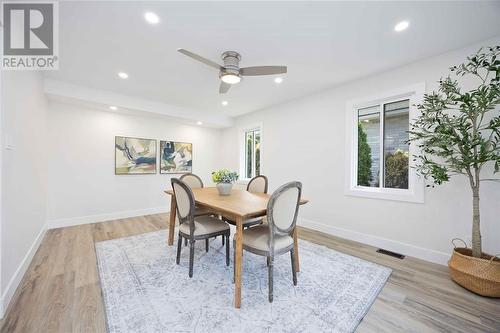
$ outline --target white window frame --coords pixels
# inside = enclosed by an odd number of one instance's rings
[[[381,147],[380,152],[381,156],[380,161],[380,175],[384,172],[383,144],[384,132],[384,122],[383,110],[384,104],[402,100],[409,99],[409,119],[412,123],[420,113],[415,105],[422,103],[425,90],[425,83],[421,83],[386,92],[365,98],[348,102],[346,108],[346,152],[345,185],[345,194],[351,196],[380,199],[410,202],[419,203],[424,203],[424,192],[425,186],[423,177],[419,176],[415,169],[415,162],[413,156],[419,153],[418,148],[413,143],[409,147],[409,180],[408,189],[383,188],[382,176],[378,187],[357,186],[358,164],[358,110],[367,107],[376,105],[380,105],[381,118],[380,129],[380,143]]]
[[[240,144],[240,179],[237,183],[243,184],[247,184],[251,178],[246,178],[246,133],[249,131],[260,130],[260,173],[263,174],[263,158],[262,160],[263,152],[263,128],[262,123],[254,123],[240,128],[239,132]],[[253,158],[252,164],[255,163]],[[253,168],[255,167],[253,164]]]

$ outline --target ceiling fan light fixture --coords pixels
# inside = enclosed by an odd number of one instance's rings
[[[240,82],[241,81],[241,77],[237,75],[229,73],[228,73],[221,75],[221,80],[226,83],[229,84],[236,84]]]

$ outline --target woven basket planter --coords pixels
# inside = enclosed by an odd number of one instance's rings
[[[479,295],[490,297],[500,297],[500,258],[483,253],[482,258],[476,258],[472,256],[472,250],[466,247],[455,247],[452,256],[448,262],[451,278],[457,283],[463,287]]]

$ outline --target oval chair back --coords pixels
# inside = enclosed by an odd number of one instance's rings
[[[190,173],[186,174],[185,174],[180,177],[180,180],[186,183],[191,189],[196,188],[202,188],[205,186],[204,185],[201,178],[198,176],[194,174]]]
[[[280,186],[272,195],[267,206],[267,216],[269,227],[270,236],[269,239],[269,251],[272,257],[274,254],[274,235],[287,235],[293,237],[293,232],[296,226],[296,222],[297,218],[302,188],[302,183],[295,181]]]
[[[257,193],[267,193],[268,189],[268,180],[266,176],[260,175],[251,179],[247,185],[247,190],[248,192]]]
[[[180,224],[189,223],[190,227],[190,236],[194,235],[194,230],[195,228],[194,221],[195,203],[194,196],[190,187],[187,183],[181,180],[176,178],[172,178],[171,182],[175,197],[176,202],[177,216]]]

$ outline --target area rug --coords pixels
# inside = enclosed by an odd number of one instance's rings
[[[298,285],[294,287],[292,281],[290,255],[283,255],[275,259],[274,280],[274,303],[268,303],[267,267],[265,258],[244,252],[242,282],[242,308],[237,310],[233,306],[234,286],[232,282],[233,262],[229,268],[225,264],[225,252],[220,239],[211,239],[209,253],[205,252],[205,241],[196,242],[193,279],[188,277],[188,247],[183,246],[180,266],[175,264],[176,246],[166,246],[167,231],[160,231],[96,243],[96,252],[109,332],[329,332],[353,332],[368,310],[385,284],[392,271],[388,268],[299,239],[300,266],[301,270],[298,274]]]

